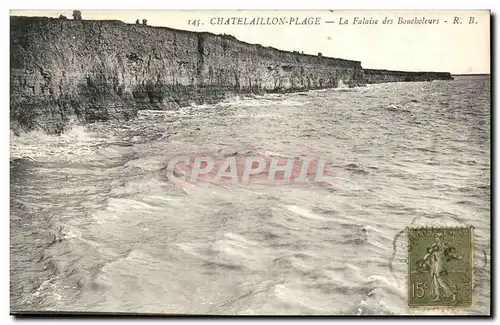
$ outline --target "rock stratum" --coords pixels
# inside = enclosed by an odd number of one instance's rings
[[[16,132],[40,129],[50,133],[61,133],[73,120],[82,123],[115,119],[129,119],[135,117],[138,110],[149,109],[163,110],[172,109],[193,104],[214,103],[228,97],[240,94],[301,91],[316,89],[362,86],[369,83],[409,81],[426,81],[438,79],[452,80],[450,73],[388,71],[384,70],[364,70],[360,62],[284,51],[240,41],[229,35],[219,35],[203,32],[193,32],[168,28],[127,24],[120,21],[67,20],[42,17],[27,17],[11,16],[10,21],[11,52],[10,57],[11,80],[10,114],[11,128]]]
[[[368,69],[364,69],[364,76],[366,83],[371,84],[381,83],[396,82],[426,81],[441,80],[454,80],[450,73],[444,72],[410,72],[400,71],[384,70]]]

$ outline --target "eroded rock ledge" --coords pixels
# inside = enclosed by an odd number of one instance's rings
[[[14,131],[40,129],[50,133],[61,133],[72,118],[84,123],[100,120],[133,118],[140,109],[173,109],[191,104],[212,103],[237,94],[276,92],[288,92],[337,87],[341,85],[352,87],[378,82],[415,81],[438,79],[451,79],[450,73],[415,73],[375,70],[363,70],[360,62],[284,51],[240,41],[229,35],[216,35],[209,33],[199,33],[168,28],[126,24],[120,21],[64,20],[42,17],[21,17],[12,16],[10,20],[11,32],[11,90],[10,111],[11,127]]]
[[[371,84],[393,82],[404,82],[421,81],[444,80],[454,80],[450,73],[444,72],[411,72],[399,71],[385,70],[367,69],[363,69],[364,76],[366,83]]]

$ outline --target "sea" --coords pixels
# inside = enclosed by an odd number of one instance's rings
[[[62,135],[49,135],[36,131],[10,137],[10,312],[34,311],[238,315],[350,315],[489,314],[491,297],[490,132],[490,76],[474,76],[445,81],[376,84],[364,87],[230,98],[218,104],[190,106],[170,111],[142,111],[131,121],[106,121],[85,125],[74,124]],[[474,226],[474,250],[473,304],[467,308],[414,308],[408,306],[405,227]],[[265,158],[318,157],[327,161],[332,180],[328,185],[311,182],[306,184],[217,182],[210,180],[172,184],[164,170],[172,157],[202,153],[217,157],[258,155]]]

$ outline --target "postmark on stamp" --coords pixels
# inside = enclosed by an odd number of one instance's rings
[[[454,307],[467,307],[471,305],[472,301],[473,259],[473,227],[424,228],[407,228],[408,238],[408,303],[410,307],[431,306],[441,307],[445,306]]]

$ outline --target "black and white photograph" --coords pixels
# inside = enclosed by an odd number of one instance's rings
[[[10,120],[9,159],[10,171],[9,262],[10,314],[94,314],[236,316],[489,316],[492,312],[491,117],[492,113],[490,39],[491,12],[487,10],[95,10],[10,10]]]

